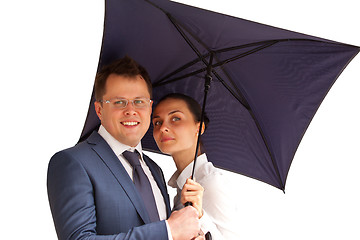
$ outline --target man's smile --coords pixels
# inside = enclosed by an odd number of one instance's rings
[[[127,126],[136,126],[140,124],[140,122],[136,121],[125,121],[121,122],[122,125]]]

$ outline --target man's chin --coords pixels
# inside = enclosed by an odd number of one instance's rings
[[[142,138],[145,134],[141,135],[137,134],[127,134],[125,140],[124,138],[124,142],[121,142],[129,146],[134,147],[138,145]]]

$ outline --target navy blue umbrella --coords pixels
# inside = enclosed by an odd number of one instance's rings
[[[284,190],[287,176],[293,157],[306,130],[324,98],[340,74],[359,51],[358,47],[298,33],[261,24],[164,0],[106,0],[104,32],[99,68],[128,54],[148,70],[154,86],[154,102],[169,92],[179,92],[192,96],[202,104],[204,100],[204,86],[211,86],[207,92],[206,111],[211,123],[202,138],[209,159],[215,166],[254,178]],[[84,129],[80,139],[84,139],[100,124],[93,107],[94,97],[93,93]],[[159,151],[152,137],[151,127],[142,142],[143,148],[152,151]],[[209,84],[205,84],[207,78]]]

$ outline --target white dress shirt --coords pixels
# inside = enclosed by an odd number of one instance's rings
[[[213,240],[228,239],[234,240],[241,239],[239,232],[239,226],[236,226],[236,220],[239,216],[236,206],[233,201],[237,201],[231,194],[233,190],[228,186],[230,186],[225,176],[207,160],[206,154],[201,154],[197,159],[195,169],[194,180],[200,184],[204,188],[203,199],[203,215],[200,220],[201,226],[201,230],[206,234],[209,230]],[[193,166],[193,161],[180,173],[177,170],[170,179],[168,183],[170,186],[177,189],[177,194],[174,198],[174,210],[184,208],[180,201],[182,188],[188,178],[191,177]]]

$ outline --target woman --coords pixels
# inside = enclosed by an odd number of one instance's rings
[[[195,154],[201,118],[201,108],[195,100],[185,95],[176,93],[172,93],[162,98],[154,109],[152,122],[154,127],[153,134],[155,140],[159,148],[162,152],[172,156],[176,166],[177,170],[169,181],[169,185],[177,189],[177,194],[174,199],[174,210],[181,209],[186,202],[191,202],[194,207],[198,210],[202,230],[205,235],[208,231],[212,234],[212,239],[240,239],[240,235],[234,230],[238,229],[235,224],[236,217],[239,217],[236,213],[234,205],[230,203],[231,199],[235,199],[229,196],[231,189],[226,190],[228,183],[220,171],[216,168],[208,161],[201,143],[196,163],[194,176],[197,182],[190,179],[193,167],[193,161]],[[208,120],[205,116],[205,118],[201,134],[203,134],[208,124]]]

